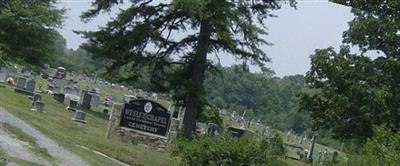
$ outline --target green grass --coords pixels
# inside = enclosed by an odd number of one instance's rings
[[[19,140],[29,143],[29,150],[33,152],[35,154],[41,157],[42,157],[54,165],[57,163],[55,159],[48,153],[47,149],[43,148],[42,148],[37,144],[36,139],[25,133],[20,129],[11,125],[7,124],[3,124],[4,129],[13,136],[17,138]]]
[[[66,105],[57,103],[49,96],[42,94],[42,98],[45,104],[45,112],[41,113],[30,111],[31,107],[28,97],[14,92],[11,87],[7,86],[6,88],[0,88],[0,106],[3,107],[11,113],[34,127],[55,141],[63,147],[75,153],[90,164],[93,165],[116,165],[116,163],[93,152],[82,148],[79,146],[84,146],[103,153],[126,163],[133,165],[176,165],[177,163],[170,155],[168,152],[161,152],[140,146],[133,145],[105,138],[108,121],[99,116],[98,108],[95,109],[87,114],[87,124],[83,125],[75,122],[71,120],[74,113],[65,109]]]
[[[6,163],[8,159],[8,157],[5,151],[0,147],[0,166],[4,166],[8,163]]]
[[[6,163],[12,162],[20,165],[27,166],[42,166],[35,163],[28,161],[17,158],[12,157],[8,156],[4,150],[0,147],[0,166],[5,166],[8,164]]]

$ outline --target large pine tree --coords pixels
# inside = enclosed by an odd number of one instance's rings
[[[108,22],[106,26],[95,32],[82,32],[88,40],[85,48],[101,58],[109,60],[110,64],[107,68],[109,73],[123,80],[134,80],[139,77],[144,67],[150,67],[152,75],[152,82],[160,87],[160,90],[168,90],[174,94],[176,100],[181,101],[187,107],[184,119],[184,136],[190,137],[195,128],[196,117],[204,102],[204,94],[203,85],[206,70],[212,69],[215,63],[209,59],[215,55],[223,53],[263,67],[269,59],[259,47],[264,44],[270,44],[264,39],[266,34],[264,20],[272,16],[270,11],[280,8],[281,2],[289,2],[276,0],[173,0],[169,1],[135,0],[128,2],[121,0],[96,0],[93,4],[93,8],[83,14],[82,18],[86,21],[103,11],[109,11],[113,6],[117,6],[121,3],[130,3],[129,7],[125,10],[121,10],[117,17]],[[294,1],[290,1],[293,6]]]

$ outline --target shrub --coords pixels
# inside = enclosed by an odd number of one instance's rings
[[[198,119],[200,122],[207,123],[214,123],[220,126],[224,125],[223,124],[223,120],[219,113],[218,109],[216,107],[206,106],[199,114]]]
[[[226,135],[212,136],[204,136],[188,140],[183,139],[179,140],[173,152],[173,154],[180,157],[183,165],[233,165],[237,166],[246,165],[270,165],[285,154],[285,151],[282,140],[276,133],[273,138],[260,140],[256,139],[238,138]]]
[[[349,160],[348,165],[371,165],[376,166],[380,165],[391,166],[395,166],[399,165],[400,161],[400,133],[393,133],[389,131],[382,127],[376,127],[374,130],[374,136],[365,143],[362,150],[361,154],[356,155],[352,155]]]

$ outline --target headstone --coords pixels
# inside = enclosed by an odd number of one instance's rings
[[[26,81],[28,79],[21,77],[20,76],[17,80],[16,89],[20,89],[21,90],[25,89]]]
[[[65,94],[61,93],[55,93],[54,95],[54,99],[59,102],[62,103],[64,103],[65,98]]]
[[[302,144],[305,136],[303,134],[302,137],[300,137],[298,144]]]
[[[196,125],[196,134],[201,135],[205,134],[207,132],[208,126],[207,124],[201,122],[197,122]]]
[[[4,73],[0,72],[0,82],[5,82],[6,80],[6,73]]]
[[[32,75],[32,73],[30,71],[26,70],[23,72],[24,77],[26,78],[30,78]]]
[[[233,127],[229,127],[228,129],[228,133],[235,137],[242,137],[244,134],[246,130]]]
[[[321,160],[322,162],[321,158],[322,160],[322,152],[320,151],[318,152],[317,163],[316,161],[317,165],[322,165]]]
[[[74,118],[72,118],[74,121],[82,123],[86,123],[86,113],[82,111],[78,110],[75,112]]]
[[[95,92],[93,93],[100,94],[101,92],[100,88],[96,88],[92,90]]]
[[[81,106],[83,109],[87,109],[87,110],[91,109],[91,100],[92,96],[91,93],[90,95],[88,91],[84,90],[82,92],[83,97],[82,99]]]
[[[70,92],[68,93],[70,94],[78,96],[79,95],[79,91],[77,87],[72,87]]]
[[[65,86],[64,88],[64,92],[65,94],[69,94],[71,92],[72,88],[69,86]]]
[[[44,110],[45,103],[44,105],[44,103],[40,101],[36,101],[34,104],[34,109],[33,107],[32,111],[41,112],[45,111]]]
[[[292,130],[289,130],[287,134],[287,141],[289,141],[291,137],[291,134]]]
[[[18,70],[16,66],[12,66],[14,67],[9,67],[8,69],[8,73],[13,74],[19,73],[18,72]]]
[[[97,106],[101,104],[100,95],[93,93],[88,93],[91,95],[91,99],[90,104],[92,106]]]
[[[65,86],[66,85],[66,81],[63,79],[61,79],[57,78],[53,80],[53,82],[55,86],[55,87],[60,88]]]
[[[79,106],[79,102],[74,100],[70,100],[69,106],[67,108],[68,110],[75,111],[77,110]]]
[[[36,81],[32,79],[30,80],[28,80],[26,86],[26,91],[34,93],[35,89]]]
[[[174,105],[174,109],[172,117],[176,119],[178,119],[180,110],[182,108],[180,106]]]
[[[209,122],[208,127],[207,133],[210,135],[219,135],[221,133],[221,129],[218,125],[213,123],[210,123]]]
[[[157,93],[152,93],[152,98],[156,101],[158,101],[158,97]]]
[[[17,81],[17,84],[15,89],[13,90],[16,92],[31,96],[35,95],[34,94],[34,92],[30,91],[32,88],[32,84],[33,84],[31,81],[28,88],[31,88],[28,90],[26,89],[27,81],[27,79],[23,77],[19,77]]]
[[[34,106],[35,102],[40,101],[41,101],[41,97],[42,99],[41,95],[35,94],[34,94],[32,98],[32,106]]]
[[[130,95],[124,95],[123,98],[124,103],[128,103],[132,100],[135,100],[136,98],[136,96]]]

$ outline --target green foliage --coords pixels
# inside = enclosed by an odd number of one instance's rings
[[[271,165],[275,161],[283,157],[285,153],[282,140],[276,133],[273,138],[260,140],[254,139],[238,138],[225,135],[213,136],[215,137],[205,136],[199,137],[189,141],[187,140],[180,140],[174,150],[173,154],[180,157],[182,159],[183,165],[254,165]]]
[[[207,98],[210,104],[218,107],[227,109],[229,111],[235,111],[242,115],[244,110],[246,110],[245,118],[249,119],[254,119],[258,118],[268,125],[272,125],[276,128],[283,130],[288,130],[292,129],[299,133],[305,131],[311,127],[310,117],[308,112],[298,112],[298,98],[296,95],[301,91],[306,91],[303,75],[287,76],[281,79],[279,78],[272,78],[270,74],[266,73],[250,73],[247,65],[235,65],[231,67],[219,67],[220,74],[224,77],[221,78],[219,74],[210,72],[207,76],[205,83]]]
[[[65,67],[67,71],[72,71],[78,73],[85,74],[89,76],[94,76],[102,73],[99,73],[104,65],[104,63],[103,62],[92,58],[92,55],[83,49],[81,48],[76,49],[78,50],[69,50],[65,49],[62,54],[59,55],[55,61],[51,62],[51,66],[56,67],[60,66]]]
[[[373,135],[372,125],[375,124],[387,123],[386,119],[376,119],[372,117],[382,116],[387,108],[384,101],[388,94],[386,91],[377,86],[383,80],[378,79],[379,73],[374,69],[372,60],[368,57],[351,54],[348,47],[343,47],[338,53],[331,48],[318,50],[311,57],[312,64],[311,69],[307,74],[307,80],[311,87],[319,90],[312,94],[303,94],[301,104],[303,110],[311,111],[315,126],[322,128],[331,128],[336,137],[364,139]]]
[[[347,164],[351,166],[361,165],[365,165],[376,166],[380,165],[393,166],[397,166],[400,161],[400,133],[393,133],[386,129],[382,127],[375,127],[374,130],[374,136],[366,142],[366,143],[363,147],[361,154],[351,156]]]
[[[311,68],[306,77],[311,87],[317,89],[316,93],[302,95],[301,100],[302,109],[311,112],[316,126],[323,128],[330,128],[336,137],[353,139],[354,138],[363,141],[373,136],[373,125],[383,125],[393,131],[398,131],[400,127],[400,116],[398,112],[400,108],[400,73],[398,72],[400,68],[400,62],[397,57],[400,55],[399,24],[399,1],[395,0],[391,0],[379,2],[365,2],[342,0],[331,0],[334,2],[353,7],[352,11],[356,17],[351,21],[349,30],[344,32],[344,43],[358,46],[361,51],[360,55],[350,53],[350,46],[342,46],[338,52],[331,48],[316,50],[314,55],[311,56]],[[363,54],[368,51],[379,53],[377,58],[372,59]]]
[[[150,70],[152,83],[156,85],[158,89],[172,93],[179,102],[183,102],[187,107],[184,120],[185,126],[185,134],[188,138],[195,127],[195,121],[199,110],[205,105],[204,97],[205,93],[203,84],[205,79],[205,72],[216,66],[210,55],[217,55],[222,52],[226,53],[244,61],[253,63],[262,67],[269,59],[264,51],[259,48],[260,45],[268,45],[263,36],[267,34],[264,24],[265,18],[273,16],[270,11],[279,9],[284,1],[276,0],[269,1],[259,0],[247,1],[225,0],[187,0],[155,1],[136,0],[131,2],[129,7],[125,10],[121,10],[117,17],[108,22],[106,26],[95,32],[81,32],[89,41],[83,46],[90,52],[110,62],[106,67],[108,74],[121,79],[134,81],[141,76],[143,67],[148,67]],[[87,21],[103,11],[108,11],[114,6],[124,2],[113,0],[96,0],[93,4],[93,8],[83,14],[82,18]],[[291,5],[294,5],[294,0],[290,0]]]
[[[58,9],[54,6],[55,0],[42,0],[38,1],[24,0],[2,0],[0,3],[0,43],[4,49],[5,56],[3,60],[33,65],[39,65],[50,61],[51,57],[56,55],[56,51],[53,43],[56,41],[59,35],[56,30],[62,23],[64,10]]]
[[[180,87],[185,87],[195,91],[201,91],[201,89],[194,90],[189,87],[192,83],[188,82],[189,78],[193,77],[191,74],[195,56],[198,52],[197,43],[201,35],[190,31],[200,32],[201,21],[206,21],[210,32],[205,38],[207,44],[203,49],[207,52],[217,52],[225,51],[239,58],[256,63],[263,66],[263,62],[270,61],[263,51],[258,48],[258,44],[269,44],[260,36],[266,33],[264,28],[258,26],[253,22],[258,21],[262,22],[267,17],[272,16],[270,10],[279,9],[281,1],[264,2],[260,0],[256,0],[251,3],[243,1],[198,1],[176,0],[166,3],[162,2],[152,3],[141,0],[132,2],[128,9],[122,10],[120,14],[97,32],[80,32],[90,41],[84,46],[87,50],[111,62],[107,67],[108,74],[126,80],[135,80],[142,74],[141,69],[145,66],[149,67],[153,79],[157,80],[161,89],[178,92],[188,90]],[[108,11],[113,5],[118,5],[124,1],[102,0],[96,0],[93,4],[93,8],[83,14],[82,19],[88,21],[102,11]],[[203,70],[214,65],[210,61],[201,65]]]
[[[214,123],[220,126],[223,126],[223,120],[221,116],[219,115],[219,111],[218,109],[214,107],[206,106],[201,112],[200,110],[200,115],[198,117],[198,121],[205,123]]]

